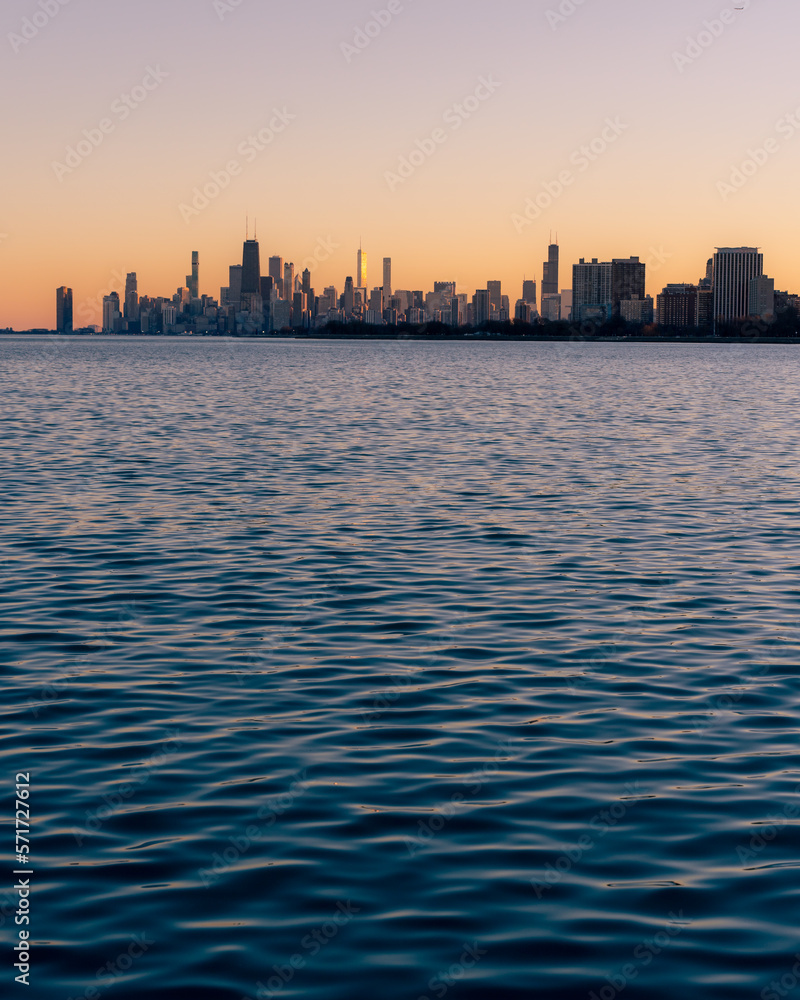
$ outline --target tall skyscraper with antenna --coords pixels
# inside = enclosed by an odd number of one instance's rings
[[[257,227],[254,240],[249,240],[249,222],[248,220],[246,239],[243,248],[241,295],[260,295],[260,280],[261,276],[259,244],[257,240]]]
[[[367,288],[367,266],[368,260],[366,252],[360,247],[357,257],[357,273],[358,287],[365,289]]]

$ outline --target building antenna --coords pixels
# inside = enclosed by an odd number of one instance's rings
[[[250,216],[246,215],[246,241],[249,241],[249,217]]]
[[[255,225],[254,240],[257,241],[257,216],[255,219]]]

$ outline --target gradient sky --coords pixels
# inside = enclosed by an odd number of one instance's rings
[[[386,5],[384,0],[295,0],[288,2],[189,0],[70,0],[21,47],[22,22],[58,0],[3,0],[0,81],[4,95],[0,221],[0,327],[54,327],[55,288],[73,286],[77,324],[100,321],[92,303],[136,270],[141,293],[171,296],[190,270],[191,250],[201,252],[201,291],[217,296],[230,263],[240,262],[246,215],[257,217],[262,259],[276,253],[300,267],[322,239],[339,245],[313,275],[316,290],[354,274],[359,237],[370,257],[369,286],[381,284],[380,259],[394,258],[394,287],[430,289],[434,280],[456,280],[462,293],[500,278],[514,303],[525,275],[539,279],[551,228],[562,244],[562,288],[571,286],[571,264],[580,258],[638,255],[648,261],[648,291],[655,295],[667,281],[697,281],[714,246],[759,245],[778,288],[800,291],[794,247],[799,211],[800,124],[776,130],[784,116],[800,112],[796,65],[800,10],[797,0],[732,0],[746,7],[680,71],[674,59],[728,6],[721,0],[585,0],[580,4],[543,0],[399,0],[401,8],[359,54],[348,59],[341,48]],[[200,214],[185,222],[178,207],[232,159],[242,171]],[[566,169],[575,180],[535,222],[518,232],[511,219]],[[392,192],[385,175],[438,127],[447,141]],[[53,166],[105,117],[115,127],[78,167],[59,180]],[[742,188],[724,199],[717,185],[770,138],[775,149]],[[457,131],[445,122],[444,113],[473,93],[482,76],[501,84]],[[586,170],[569,161],[574,151],[600,135],[608,118],[628,126]],[[270,123],[275,109],[288,111],[295,119],[248,163],[240,145]],[[141,83],[150,66],[169,74],[125,120],[111,106]],[[546,12],[575,11],[553,26]]]

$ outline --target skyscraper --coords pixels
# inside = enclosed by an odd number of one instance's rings
[[[352,316],[354,309],[354,286],[352,277],[348,276],[345,281],[345,286],[343,296],[343,306],[345,317],[349,318]]]
[[[537,296],[536,281],[530,280],[526,280],[523,282],[522,301],[532,306],[536,306],[537,302]]]
[[[543,267],[543,276],[541,290],[542,295],[559,293],[559,247],[557,243],[549,245],[548,254],[548,261],[544,262]]]
[[[680,283],[673,283],[665,286],[663,290],[657,297],[657,321],[660,326],[680,329],[694,328],[700,325],[698,321],[698,287],[692,284]]]
[[[73,290],[64,286],[57,289],[57,322],[56,326],[58,334],[67,334],[73,332]]]
[[[294,263],[285,263],[284,268],[283,285],[284,293],[283,298],[289,302],[292,302],[294,293]]]
[[[627,259],[612,259],[612,302],[614,313],[620,315],[620,301],[635,299],[644,299],[645,295],[646,275],[646,265],[637,257],[631,257]]]
[[[251,240],[247,239],[243,246],[242,277],[241,292],[242,296],[260,294],[260,279],[261,275],[259,242],[255,239]]]
[[[228,303],[237,310],[241,308],[242,288],[242,265],[232,265],[229,269],[229,282]]]
[[[750,281],[763,275],[763,254],[758,252],[758,248],[741,247],[739,248],[717,248],[713,260],[714,302],[713,309],[715,326],[722,323],[746,319],[749,314]]]
[[[118,292],[111,292],[111,294],[103,298],[103,333],[114,333],[118,332],[121,318],[120,309],[120,301]]]
[[[763,320],[770,321],[775,317],[775,296],[774,279],[762,275],[751,279],[749,287],[749,300],[748,311],[750,316],[757,317]]]
[[[473,297],[473,307],[474,323],[477,327],[491,319],[491,299],[489,289],[478,289]]]
[[[195,250],[192,254],[192,273],[186,277],[186,285],[189,289],[192,298],[199,298],[199,252]]]
[[[588,264],[582,257],[577,265],[573,265],[573,296],[572,319],[580,322],[587,320],[606,320],[611,317],[613,305],[612,292],[612,274],[613,264],[609,262],[599,262],[596,257]],[[544,293],[542,297],[543,303],[545,299]]]
[[[360,248],[357,257],[357,268],[358,288],[367,289],[367,261],[368,263],[367,253]]]
[[[283,259],[279,256],[274,256],[269,258],[269,276],[273,278],[274,286],[277,290],[280,297],[283,298]]]
[[[126,282],[124,308],[123,314],[126,320],[133,322],[138,322],[139,318],[139,308],[138,285],[137,274],[133,272],[127,275]]]
[[[392,286],[392,262],[391,258],[384,258],[383,263],[383,291],[384,301],[387,301],[393,295]]]
[[[492,312],[499,312],[502,307],[502,285],[501,281],[490,281],[486,283],[490,298],[490,308]]]

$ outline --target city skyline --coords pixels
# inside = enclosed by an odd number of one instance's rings
[[[715,247],[700,279],[669,283],[652,296],[647,290],[647,262],[637,255],[605,261],[581,258],[571,267],[571,287],[558,290],[561,260],[560,245],[551,236],[540,280],[525,278],[517,288],[520,298],[499,279],[489,279],[470,294],[453,281],[436,281],[423,288],[396,289],[393,285],[393,259],[383,258],[381,286],[368,287],[368,253],[360,242],[356,255],[354,274],[345,276],[343,290],[337,283],[321,287],[313,281],[320,255],[305,260],[302,272],[294,263],[272,254],[263,269],[257,230],[251,239],[248,219],[242,250],[242,263],[228,266],[228,284],[220,287],[218,296],[203,289],[200,282],[200,251],[191,251],[191,271],[172,296],[139,294],[138,272],[126,273],[124,296],[110,289],[102,297],[102,323],[88,323],[91,308],[85,302],[74,312],[72,287],[60,285],[56,291],[56,332],[130,333],[134,334],[197,333],[209,335],[275,333],[286,330],[321,330],[331,324],[356,322],[370,328],[437,323],[452,327],[478,327],[487,323],[571,322],[574,327],[587,323],[597,327],[615,320],[641,327],[657,326],[714,331],[720,324],[752,322],[770,325],[783,314],[784,337],[800,312],[800,295],[776,288],[775,279],[764,272],[764,254],[756,247]],[[327,258],[332,246],[321,244],[321,258]]]
[[[225,285],[233,248],[230,219],[259,216],[267,242],[299,265],[323,241],[341,248],[320,263],[316,283],[330,284],[352,269],[349,254],[361,237],[376,278],[384,255],[394,258],[397,287],[425,288],[444,264],[459,288],[472,291],[491,275],[508,287],[536,274],[551,230],[559,235],[564,260],[593,256],[606,261],[633,252],[661,267],[649,290],[686,280],[714,245],[768,245],[777,288],[796,288],[795,181],[800,150],[800,116],[787,82],[799,12],[745,2],[729,9],[719,0],[649,7],[622,0],[598,5],[508,1],[486,20],[478,8],[445,0],[434,9],[405,0],[389,7],[352,2],[265,11],[256,4],[160,5],[144,0],[122,31],[113,10],[96,2],[62,5],[51,18],[32,0],[9,0],[3,11],[8,58],[0,64],[0,78],[15,98],[5,111],[14,142],[6,151],[4,170],[9,196],[0,213],[0,325],[29,329],[52,324],[52,288],[62,285],[68,259],[77,306],[109,288],[113,278],[137,266],[141,287],[167,291],[186,275],[185,246],[200,247],[209,288]],[[269,59],[241,58],[268,27]],[[281,38],[304,37],[303,64]]]

